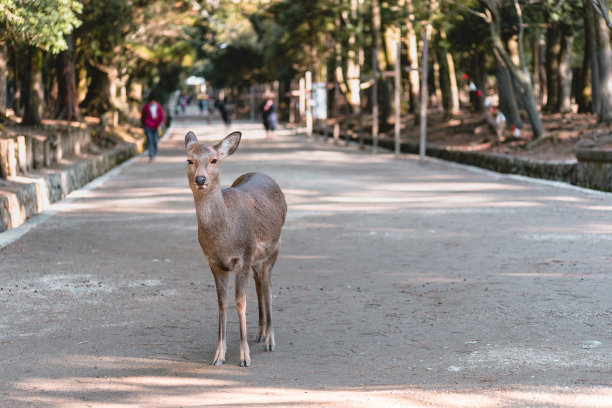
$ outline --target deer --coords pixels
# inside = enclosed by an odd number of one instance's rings
[[[230,187],[222,189],[220,185],[220,164],[238,148],[242,135],[241,131],[230,133],[216,145],[201,144],[191,130],[185,136],[188,182],[193,194],[198,226],[198,240],[214,277],[218,301],[219,321],[216,353],[212,365],[224,365],[226,353],[226,314],[229,276],[233,272],[235,279],[235,304],[238,314],[240,337],[240,366],[248,368],[251,364],[250,352],[247,340],[246,315],[246,292],[249,275],[252,269],[256,288],[259,312],[259,323],[255,342],[265,342],[264,351],[275,351],[276,347],[271,315],[272,308],[271,273],[279,253],[281,229],[285,221],[287,206],[282,190],[272,178],[262,173],[254,172],[244,174],[237,178]]]

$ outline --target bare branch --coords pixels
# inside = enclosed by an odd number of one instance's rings
[[[491,23],[491,17],[486,14],[482,12],[477,11],[466,6],[462,4],[458,3],[453,0],[442,0],[445,2],[456,6],[470,14],[471,14],[483,19],[486,23]],[[592,0],[595,1],[597,0]]]
[[[553,7],[552,12],[555,13],[559,11],[565,2],[567,0],[561,0]]]
[[[525,61],[524,47],[523,44],[524,28],[522,12],[521,8],[518,2],[518,0],[514,0],[514,3],[518,18],[519,26],[518,41],[519,53],[520,63],[523,70],[527,75],[528,70]]]

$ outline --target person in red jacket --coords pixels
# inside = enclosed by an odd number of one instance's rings
[[[156,100],[155,95],[150,95],[147,100],[147,102],[143,107],[141,113],[141,123],[145,132],[147,140],[147,146],[150,162],[154,159],[157,154],[157,147],[160,127],[165,121],[165,116],[163,108]]]

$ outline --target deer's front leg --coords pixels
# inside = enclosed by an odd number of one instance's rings
[[[213,273],[215,280],[218,299],[219,314],[218,335],[218,343],[213,365],[221,365],[225,362],[226,346],[226,323],[227,319],[226,315],[227,305],[227,295],[228,273],[219,269],[218,267],[211,265],[211,269]]]
[[[249,273],[249,266],[236,269],[235,302],[238,315],[240,333],[240,366],[247,367],[251,365],[250,352],[247,340],[246,315],[246,291]]]

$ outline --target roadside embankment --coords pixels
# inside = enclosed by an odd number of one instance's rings
[[[425,151],[427,156],[482,168],[500,173],[520,175],[530,177],[563,182],[582,187],[604,191],[612,192],[612,150],[606,149],[581,149],[576,152],[577,161],[558,162],[537,160],[496,153],[487,153],[462,150],[436,146],[428,146]],[[402,142],[400,148],[401,153],[419,154],[419,143]],[[382,138],[378,140],[378,146],[390,150],[395,150],[394,139]],[[373,138],[364,137],[364,144],[373,145]]]
[[[26,147],[21,154],[17,143],[11,143],[9,148],[4,150],[12,153],[6,155],[6,172],[0,180],[0,232],[18,227],[31,217],[42,212],[51,204],[66,197],[69,193],[81,187],[144,150],[144,144],[142,140],[120,143],[113,148],[97,154],[79,154],[87,149],[92,137],[84,131],[59,139],[59,143],[50,144],[46,141],[41,142],[39,149],[35,139],[21,144]],[[52,154],[54,162],[50,168],[38,163],[50,164]]]

